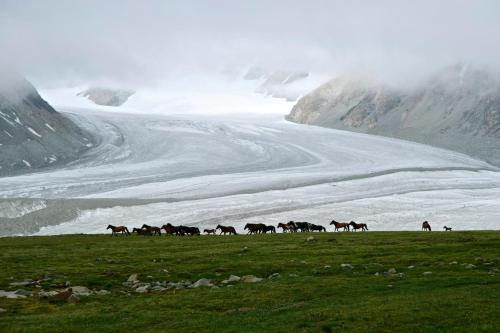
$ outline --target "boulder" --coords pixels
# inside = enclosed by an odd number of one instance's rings
[[[253,275],[245,275],[241,277],[241,281],[243,282],[250,283],[255,283],[259,282],[263,280],[262,278],[259,278]]]
[[[91,295],[91,292],[87,287],[83,286],[76,286],[72,287],[73,294],[77,295],[78,296],[87,296]]]
[[[197,281],[190,286],[192,288],[197,288],[203,286],[213,286],[213,285],[209,279],[203,278]]]
[[[344,263],[340,265],[341,268],[346,269],[351,269],[355,268],[350,264]]]

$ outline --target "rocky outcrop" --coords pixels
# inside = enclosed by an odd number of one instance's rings
[[[392,87],[365,79],[347,77],[337,78],[325,84],[299,100],[286,119],[295,122],[406,139],[459,151],[500,166],[500,80],[488,70],[470,69],[464,66],[455,66],[442,71],[417,88],[406,89]]]
[[[244,80],[260,80],[261,82],[255,91],[258,93],[277,98],[282,98],[291,101],[297,100],[303,93],[301,87],[295,84],[309,77],[308,72],[279,70],[275,71],[267,71],[263,68],[254,66],[249,69],[244,76]]]
[[[135,92],[134,90],[120,89],[113,89],[96,87],[92,87],[88,89],[77,94],[79,96],[87,98],[96,104],[106,106],[113,106],[117,107],[123,105],[127,101],[129,97],[133,95]]]
[[[76,159],[82,151],[89,149],[93,145],[91,136],[76,125],[72,121],[56,111],[41,97],[33,86],[28,81],[16,74],[2,72],[0,79],[0,176],[32,171],[39,168],[67,162]]]

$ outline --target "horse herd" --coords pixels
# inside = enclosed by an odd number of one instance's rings
[[[156,235],[161,236],[162,230],[168,235],[184,236],[187,235],[201,235],[199,227],[177,226],[167,223],[161,227],[151,226],[144,224],[139,228],[133,228],[132,233],[129,230],[126,226],[118,226],[108,225],[107,230],[111,229],[113,235],[131,235],[133,233],[143,236],[151,236]],[[322,232],[326,232],[326,228],[322,225],[318,225],[307,222],[298,222],[290,221],[287,223],[278,223],[277,228],[281,228],[283,233],[306,232],[312,232],[317,231]],[[334,231],[355,231],[359,230],[364,231],[368,230],[367,224],[361,223],[357,223],[353,221],[349,222],[339,222],[332,220],[329,225],[334,225]],[[276,233],[276,228],[271,225],[266,225],[262,223],[247,223],[244,228],[247,234],[255,234]],[[237,235],[236,229],[231,226],[227,226],[217,225],[216,229],[204,229],[203,233],[210,235],[216,235],[219,230],[219,235]],[[431,231],[431,227],[428,221],[422,223],[422,231]],[[451,227],[444,226],[444,231],[452,231]]]
[[[163,230],[165,234],[181,236],[188,235],[201,235],[200,229],[196,227],[182,226],[176,226],[168,223],[160,227],[144,224],[139,228],[133,228],[132,233],[129,230],[126,226],[118,226],[108,225],[107,230],[111,229],[113,235],[131,235],[133,233],[143,236],[148,236],[161,235]],[[298,222],[290,221],[287,223],[278,223],[277,228],[281,228],[284,233],[303,232],[326,232],[326,228],[321,225],[314,224],[307,222]],[[276,233],[276,227],[272,225],[266,225],[262,223],[247,223],[244,228],[248,234],[255,234]],[[335,231],[355,231],[359,230],[363,231],[368,230],[367,225],[363,223],[350,222],[342,223],[332,220],[330,224],[335,226]],[[219,230],[219,235],[237,235],[236,228],[229,226],[217,225],[216,229],[204,229],[202,233],[216,235]]]

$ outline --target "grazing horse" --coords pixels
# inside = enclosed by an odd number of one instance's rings
[[[222,234],[226,235],[226,233],[237,235],[237,234],[234,227],[230,226],[227,226],[217,225],[216,230],[219,229],[220,229],[220,234]]]
[[[422,224],[422,230],[424,231],[429,230],[427,231],[431,231],[431,227],[428,221],[424,221]]]
[[[320,225],[311,224],[310,226],[310,230],[313,231],[326,232],[326,228],[324,226]]]
[[[274,226],[270,225],[269,226],[265,226],[263,230],[263,233],[267,233],[268,232],[272,233],[276,233],[276,228]]]
[[[159,234],[157,235],[161,236],[161,228],[159,227],[154,226],[150,226],[146,224],[143,224],[141,228],[142,229],[146,229],[150,231],[154,235]]]
[[[208,235],[215,235],[215,229],[205,229],[202,231]]]
[[[288,224],[279,223],[277,227],[280,228],[282,228],[284,233],[287,232],[292,232],[294,231],[293,227]]]
[[[247,223],[243,229],[243,230],[247,230],[248,228],[248,234],[252,235],[253,234],[259,234],[263,232],[266,225],[261,223]]]
[[[330,224],[335,226],[335,231],[339,231],[340,228],[343,228],[345,232],[346,231],[350,231],[349,224],[350,223],[341,223],[334,220],[332,220]]]
[[[351,225],[353,229],[352,231],[357,231],[357,229],[361,229],[363,231],[368,230],[367,225],[363,223],[361,223],[359,224],[353,221],[352,220],[349,224]]]
[[[160,228],[164,230],[165,230],[166,234],[169,235],[174,235],[178,234],[178,227],[171,225],[173,224],[167,223]]]
[[[118,235],[118,233],[121,233],[123,235],[130,235],[130,233],[127,227],[123,226],[118,226],[108,225],[106,229],[111,229],[112,231],[112,235]]]
[[[442,228],[446,231],[452,231],[452,228],[450,227],[445,226]]]
[[[300,230],[300,232],[309,232],[310,230],[310,226],[311,224],[307,222],[297,222],[291,221],[288,223],[293,223],[296,227],[295,231],[296,229]]]
[[[133,228],[133,232],[137,233],[137,235],[142,236],[153,236],[151,230],[147,229],[137,228]]]

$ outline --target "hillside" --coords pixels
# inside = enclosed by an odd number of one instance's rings
[[[2,72],[0,83],[0,176],[4,175],[20,173],[69,161],[77,158],[80,153],[93,145],[91,136],[77,126],[69,119],[57,112],[41,97],[33,86],[26,80],[16,74]]]
[[[351,77],[339,77],[325,84],[300,99],[286,118],[294,122],[406,139],[459,151],[500,166],[500,80],[493,74],[486,70],[461,66],[454,66],[441,71],[419,87],[407,88],[392,87],[376,81]]]
[[[0,331],[6,332],[314,332],[497,332],[500,322],[498,315],[500,287],[498,277],[500,266],[498,232],[400,232],[314,233],[314,241],[305,241],[310,234],[271,234],[253,236],[149,237],[112,237],[108,235],[73,235],[53,237],[26,237],[0,238],[3,268],[0,272],[0,290],[25,297],[16,299],[0,298]],[[63,291],[69,286],[78,298],[72,297],[69,304]]]

